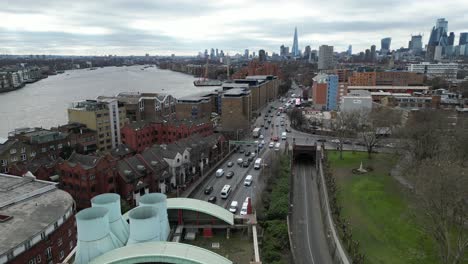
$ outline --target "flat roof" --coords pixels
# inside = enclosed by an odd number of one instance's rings
[[[209,202],[196,199],[184,198],[168,198],[167,201],[167,209],[176,209],[189,210],[204,213],[215,217],[229,224],[230,225],[234,225],[234,217],[232,213],[220,206],[213,204],[209,203]]]
[[[150,242],[133,244],[110,251],[92,260],[90,264],[101,264],[134,263],[152,262],[161,263],[210,264],[232,264],[233,262],[209,250],[187,244],[174,242],[164,242]]]
[[[427,90],[430,88],[427,86],[348,86],[348,89],[350,89],[357,90],[355,89],[364,90]]]
[[[248,95],[250,92],[240,88],[232,88],[234,89],[227,90],[223,95],[223,96],[232,97]]]
[[[0,174],[0,215],[13,216],[10,220],[0,223],[0,255],[4,254],[8,251],[30,239],[45,230],[49,226],[53,224],[65,215],[66,211],[73,205],[73,199],[67,192],[57,189],[56,183],[38,180],[32,177],[21,177],[3,174]]]

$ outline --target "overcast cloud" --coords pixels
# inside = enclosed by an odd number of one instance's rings
[[[292,46],[294,26],[298,28],[300,50],[309,44],[314,49],[323,44],[334,45],[336,51],[344,51],[348,45],[353,45],[353,53],[363,50],[374,44],[380,49],[380,39],[384,37],[392,37],[392,48],[406,47],[411,34],[424,33],[423,42],[427,43],[430,31],[438,17],[445,17],[449,22],[449,31],[455,31],[457,43],[460,32],[468,32],[468,5],[466,0],[328,0],[324,1],[310,0],[259,0],[216,0],[212,1],[176,0],[3,0],[0,9],[0,54],[52,54],[75,55],[104,55],[108,54],[127,55],[160,54],[193,55],[210,48],[217,48],[228,52],[232,55],[247,48],[253,52],[263,48],[270,52],[279,52],[279,45]]]

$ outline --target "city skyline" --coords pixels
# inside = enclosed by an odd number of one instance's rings
[[[458,43],[459,32],[468,32],[468,25],[464,24],[464,15],[468,11],[468,7],[460,0],[450,0],[442,3],[435,1],[418,2],[396,1],[390,6],[375,5],[375,1],[362,1],[351,3],[333,0],[317,5],[309,1],[280,1],[273,3],[266,1],[247,2],[209,1],[202,4],[184,0],[172,1],[101,1],[97,3],[93,1],[82,1],[78,3],[64,3],[60,1],[40,1],[22,0],[9,3],[0,9],[0,14],[5,20],[0,26],[1,54],[111,55],[143,55],[147,53],[154,55],[194,55],[208,47],[223,49],[225,53],[233,55],[247,49],[258,52],[261,48],[270,54],[279,52],[280,45],[292,46],[291,33],[297,25],[303,47],[308,45],[317,50],[320,45],[333,45],[336,51],[345,51],[350,44],[356,52],[363,51],[371,45],[378,45],[383,37],[392,37],[392,49],[406,47],[411,35],[424,34],[423,43],[427,43],[432,28],[436,19],[444,17],[448,22],[449,31],[454,31]],[[328,14],[324,18],[321,14]]]

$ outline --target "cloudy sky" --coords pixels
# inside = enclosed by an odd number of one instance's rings
[[[218,48],[233,54],[240,52],[247,48],[254,52],[262,48],[270,52],[279,52],[279,45],[292,46],[294,26],[298,28],[300,50],[309,44],[314,49],[323,44],[334,45],[338,51],[343,51],[351,44],[355,53],[375,44],[380,48],[380,39],[384,37],[392,37],[392,48],[406,47],[411,34],[424,33],[423,42],[427,43],[430,31],[437,18],[444,17],[449,21],[449,31],[455,31],[457,43],[459,32],[468,32],[468,7],[467,0],[330,0],[323,1],[313,0],[213,0],[22,0],[3,0],[0,9],[0,54],[52,54],[75,55],[103,55],[107,54],[128,55],[159,54],[194,55],[206,48]]]

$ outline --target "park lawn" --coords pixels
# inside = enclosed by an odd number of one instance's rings
[[[408,200],[399,184],[388,174],[398,158],[390,154],[373,154],[373,158],[369,161],[365,152],[343,152],[344,160],[339,160],[339,151],[328,151],[328,158],[339,188],[338,199],[343,208],[343,215],[351,224],[353,237],[360,243],[362,252],[366,255],[366,263],[386,263],[390,264],[409,263],[437,263],[432,240],[418,229],[413,210],[408,205]],[[373,171],[363,175],[353,175],[351,169],[359,167],[362,160],[364,168],[371,166]]]

